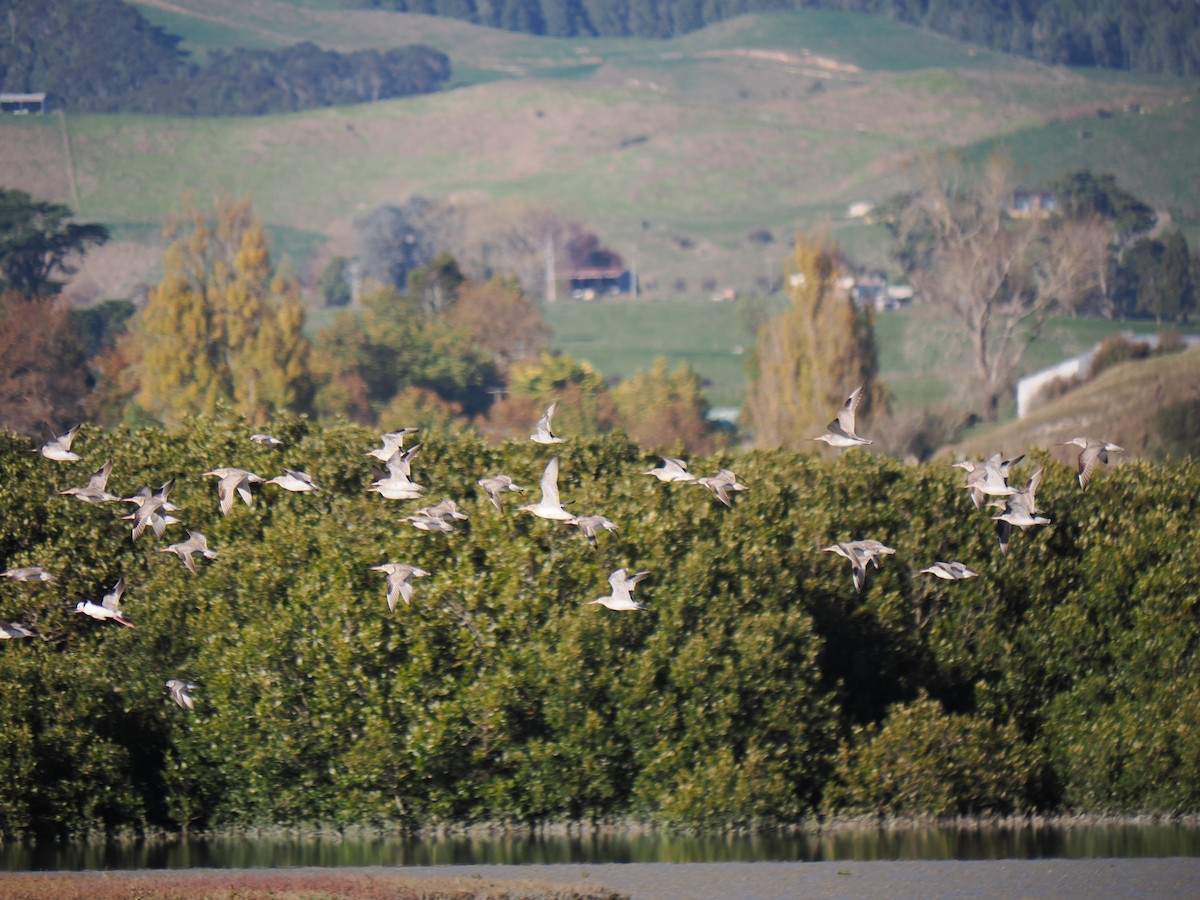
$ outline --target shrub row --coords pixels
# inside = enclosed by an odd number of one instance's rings
[[[452,534],[425,533],[397,520],[423,503],[386,501],[368,492],[375,435],[353,426],[323,428],[297,419],[276,424],[285,446],[269,451],[249,442],[245,424],[192,423],[179,432],[84,429],[74,444],[83,461],[57,464],[32,453],[25,438],[0,435],[0,568],[40,563],[56,573],[56,584],[0,583],[0,620],[28,623],[39,637],[0,642],[0,834],[73,832],[121,827],[207,828],[262,824],[382,824],[415,827],[445,822],[636,817],[674,825],[778,824],[826,813],[929,815],[1037,811],[1180,812],[1200,809],[1197,529],[1200,466],[1127,462],[1107,468],[1081,493],[1070,470],[1050,462],[1037,502],[1054,523],[1015,536],[1001,555],[990,518],[970,505],[955,468],[913,465],[855,450],[831,459],[781,452],[693,460],[698,475],[728,464],[749,488],[726,509],[701,485],[663,484],[643,474],[658,459],[620,437],[542,446],[429,436],[413,465],[431,503],[450,496],[470,515]],[[517,512],[517,494],[500,514],[474,482],[502,471],[533,489],[554,450],[561,456],[560,492],[575,514],[602,513],[619,526],[593,549],[575,528]],[[114,462],[110,488],[122,497],[173,478],[181,524],[131,542],[124,504],[88,505],[55,492],[86,480],[108,458]],[[307,470],[325,490],[308,496],[261,485],[253,502],[221,517],[210,468],[236,465],[270,478],[285,467]],[[896,549],[856,594],[847,563],[823,546],[872,537]],[[636,592],[648,609],[622,614],[592,605],[617,567],[651,572]],[[411,604],[388,612],[379,564],[391,560],[424,567]],[[129,629],[71,614],[78,599],[97,599],[123,576]],[[192,576],[165,548],[187,529],[202,531],[220,555]],[[982,574],[969,582],[941,582],[918,571],[936,561],[958,559]],[[196,682],[194,712],[176,707],[163,684],[170,677]]]

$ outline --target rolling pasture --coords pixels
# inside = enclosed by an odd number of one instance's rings
[[[672,300],[655,302],[562,302],[546,307],[546,317],[554,331],[554,344],[575,357],[589,361],[606,376],[624,378],[648,369],[656,356],[666,358],[670,368],[687,362],[706,380],[706,394],[713,407],[738,407],[746,386],[745,361],[754,346],[754,336],[748,333],[736,301],[716,303],[706,300]],[[961,379],[965,347],[953,324],[943,321],[927,308],[917,306],[880,314],[875,322],[882,379],[893,396],[893,411],[902,414],[953,404],[958,398],[956,385]],[[1027,374],[1083,352],[1111,334],[1126,331],[1152,335],[1156,329],[1151,321],[1128,322],[1063,317],[1051,319],[1027,352],[1021,372]],[[1184,332],[1197,333],[1193,326]]]
[[[12,117],[0,121],[0,155],[8,185],[72,206],[84,218],[106,222],[124,234],[150,234],[184,196],[249,195],[268,226],[290,237],[284,248],[298,271],[312,273],[334,252],[351,252],[354,217],[376,206],[420,195],[504,210],[546,206],[585,224],[633,264],[650,298],[709,294],[711,285],[751,290],[778,276],[796,231],[817,226],[833,234],[865,265],[888,266],[884,229],[845,217],[850,202],[879,201],[913,184],[915,162],[932,150],[958,149],[975,156],[1002,142],[1036,180],[1083,165],[1117,173],[1120,182],[1194,232],[1200,187],[1192,148],[1200,131],[1191,82],[1050,68],[996,54],[890,22],[849,14],[806,12],[742,17],[676,40],[563,40],[505,33],[436,18],[268,0],[183,0],[171,4],[143,3],[146,15],[184,37],[184,47],[199,55],[229,45],[271,46],[307,39],[340,51],[423,42],[450,54],[455,86],[440,94],[279,116],[211,119],[121,116]],[[749,242],[748,234],[764,229],[775,237],[766,247]]]

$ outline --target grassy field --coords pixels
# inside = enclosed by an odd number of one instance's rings
[[[657,357],[665,357],[671,369],[686,362],[707,380],[706,395],[713,407],[737,407],[745,387],[744,352],[754,344],[740,324],[735,303],[703,301],[674,300],[657,302],[562,302],[546,307],[546,317],[554,332],[554,345],[577,358],[589,361],[608,377],[626,378],[640,371],[648,371]]]
[[[273,0],[177,0],[139,4],[156,21],[185,37],[185,46],[199,54],[234,44],[272,47],[306,39],[341,51],[422,41],[450,54],[458,87],[437,95],[262,118],[208,119],[120,116],[76,116],[60,117],[10,117],[0,120],[0,160],[7,185],[72,205],[81,216],[116,226],[152,230],[186,193],[205,203],[213,194],[249,195],[299,270],[318,268],[331,253],[351,251],[353,218],[379,204],[402,202],[416,194],[477,205],[549,207],[585,223],[637,267],[650,297],[707,294],[704,283],[749,290],[777,275],[796,231],[816,226],[835,234],[861,263],[887,266],[884,231],[844,217],[851,201],[877,201],[912,185],[912,161],[931,150],[957,148],[977,156],[1002,141],[1037,180],[1082,165],[1118,173],[1120,180],[1191,228],[1200,218],[1200,161],[1191,151],[1200,135],[1192,82],[1053,69],[987,52],[884,20],[850,14],[805,12],[742,17],[673,41],[548,39],[489,30],[450,20]],[[777,238],[764,251],[746,238],[760,228]]]
[[[1049,449],[1051,458],[1072,463],[1078,456],[1079,448],[1057,446],[1076,436],[1088,436],[1113,442],[1124,448],[1125,454],[1113,454],[1109,462],[1155,453],[1155,416],[1162,407],[1184,402],[1200,400],[1200,348],[1186,351],[1118,365],[1102,372],[1092,381],[1035,409],[1023,419],[973,429],[957,446],[946,451],[947,456],[987,457],[999,449],[1039,447]]]

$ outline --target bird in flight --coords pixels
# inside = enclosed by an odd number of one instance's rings
[[[872,441],[857,435],[855,425],[856,412],[863,395],[863,386],[859,386],[850,395],[838,412],[836,418],[827,425],[827,432],[812,440],[824,441],[831,446],[840,448],[864,445],[873,443]]]
[[[108,460],[94,473],[90,477],[87,485],[83,487],[74,487],[58,491],[62,495],[70,495],[83,502],[91,503],[112,502],[119,501],[118,497],[107,490],[107,482],[112,470],[113,465],[111,460]]]
[[[373,570],[385,572],[387,576],[386,580],[387,600],[390,611],[395,611],[398,599],[403,599],[406,605],[410,605],[413,589],[412,578],[417,577],[424,577],[430,575],[428,571],[412,565],[390,562],[381,565],[369,567]]]
[[[553,434],[551,426],[551,420],[557,406],[557,401],[553,401],[547,408],[537,423],[534,434],[530,435],[530,439],[537,443],[545,444],[563,443],[563,439],[558,437]]]
[[[525,511],[546,519],[562,521],[569,521],[575,517],[566,511],[560,499],[557,481],[559,469],[559,458],[555,455],[547,465],[540,480],[541,497],[536,504],[530,504],[519,507],[517,511]]]
[[[651,573],[647,571],[639,571],[629,576],[626,569],[620,568],[611,573],[609,580],[611,589],[610,594],[588,601],[588,605],[595,604],[602,605],[611,610],[626,611],[642,610],[646,607],[633,599],[632,593],[636,585]]]
[[[196,689],[198,685],[183,680],[171,678],[166,681],[171,697],[178,706],[190,710],[194,710],[194,702],[190,692]]]
[[[103,596],[102,602],[98,604],[90,600],[81,601],[76,605],[75,613],[85,615],[101,621],[110,619],[130,628],[136,627],[123,617],[119,606],[120,600],[125,588],[125,582],[122,576],[111,590]]]
[[[695,482],[697,477],[687,470],[687,463],[684,459],[662,456],[663,465],[643,472],[645,474],[654,476],[663,482]]]
[[[228,515],[231,511],[235,501],[235,497],[240,496],[248,507],[252,505],[251,483],[263,483],[264,479],[254,473],[237,468],[229,467],[222,467],[203,473],[203,477],[215,477],[219,479],[217,484],[220,508],[223,515]]]
[[[76,424],[63,435],[54,437],[40,448],[40,453],[46,458],[57,461],[76,461],[81,458],[70,450],[71,446],[80,426]]]
[[[1107,441],[1084,437],[1075,437],[1059,445],[1063,446],[1075,445],[1081,448],[1078,460],[1078,472],[1077,477],[1081,490],[1085,489],[1090,481],[1097,466],[1101,463],[1107,464],[1109,452],[1123,452],[1123,448]]]

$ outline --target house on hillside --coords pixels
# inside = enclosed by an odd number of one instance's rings
[[[855,278],[850,288],[851,298],[858,307],[872,306],[876,311],[895,310],[912,301],[914,294],[912,287],[908,285],[891,285],[883,273],[872,273]]]
[[[623,265],[615,264],[606,266],[584,266],[572,268],[568,275],[571,296],[576,299],[594,299],[599,296],[614,294],[633,294],[635,285],[633,275]]]
[[[1015,191],[1011,199],[1008,211],[1013,218],[1048,218],[1061,210],[1056,194],[1045,192]]]
[[[0,113],[7,113],[21,115],[32,113],[43,114],[46,110],[46,93],[6,93],[0,93]]]
[[[877,309],[882,309],[887,298],[888,283],[886,278],[877,273],[856,277],[850,290],[851,297],[858,307],[871,306]]]

